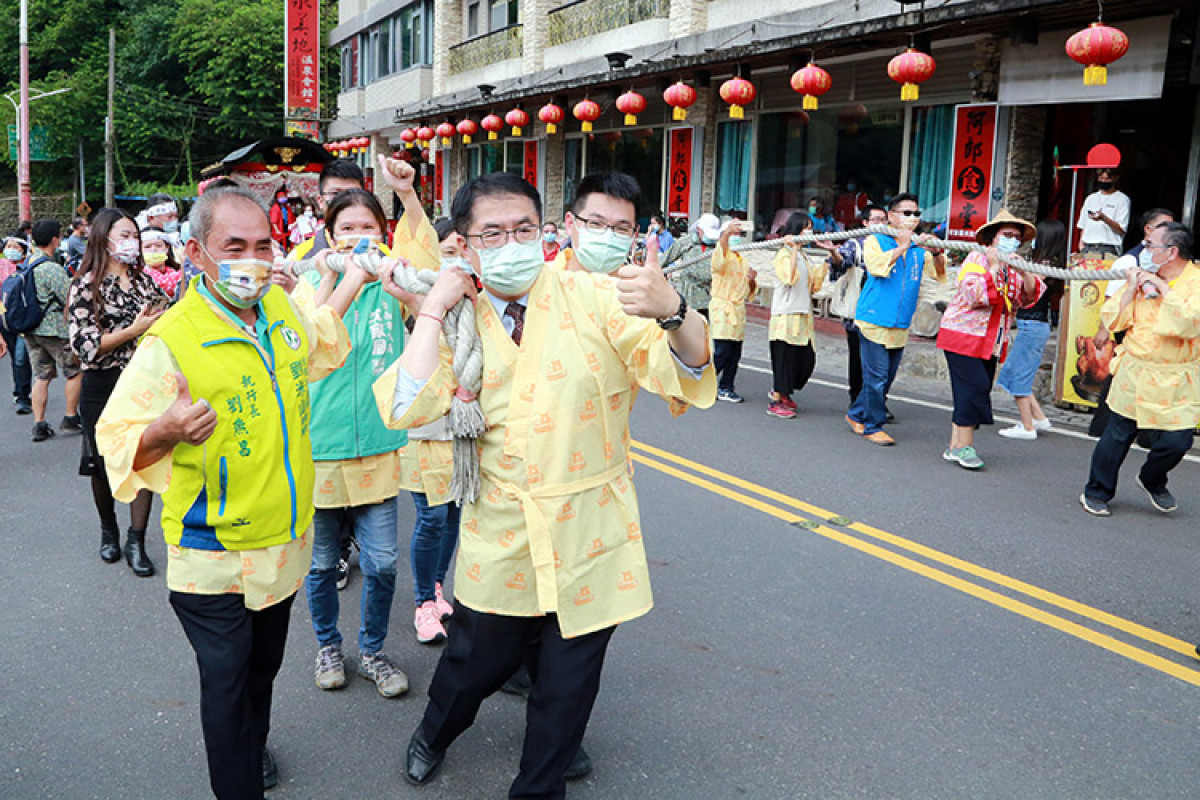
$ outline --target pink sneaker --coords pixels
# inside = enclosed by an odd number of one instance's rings
[[[440,617],[439,618],[444,621],[453,615],[453,605],[444,598],[443,591],[443,587],[441,583],[435,583],[435,600]]]
[[[446,639],[446,633],[439,618],[437,606],[435,601],[427,601],[415,610],[414,625],[418,641],[423,644],[430,644],[442,642]]]
[[[784,419],[793,419],[797,413],[782,402],[777,401],[769,404],[766,413],[771,416]]]

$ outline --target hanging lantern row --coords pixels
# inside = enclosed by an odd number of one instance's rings
[[[439,124],[435,130],[436,135],[441,139],[441,143],[443,147],[449,147],[452,143],[452,139],[456,132],[456,128],[454,124],[448,121]]]
[[[1101,86],[1107,84],[1107,65],[1116,61],[1125,55],[1129,48],[1129,40],[1127,35],[1118,29],[1105,25],[1098,20],[1085,29],[1076,33],[1067,40],[1065,48],[1068,56],[1078,63],[1085,66],[1084,79],[1084,86]]]
[[[915,101],[919,99],[919,85],[930,78],[935,73],[936,63],[932,57],[911,47],[904,52],[892,58],[888,65],[888,74],[891,79],[902,84],[901,93],[901,101]]]
[[[466,118],[457,124],[456,129],[459,135],[461,135],[464,144],[468,144],[472,141],[472,137],[478,133],[479,129],[479,125],[473,120]]]
[[[496,140],[500,131],[503,129],[504,121],[497,114],[489,114],[482,119],[480,123],[484,130],[488,131],[488,141]]]
[[[408,128],[401,131],[400,136],[401,141],[403,142],[406,149],[412,149],[416,140],[416,130],[412,128]]]
[[[370,145],[370,138],[366,136],[363,136],[341,141],[325,143],[323,146],[327,151],[339,157],[351,154],[366,152]]]

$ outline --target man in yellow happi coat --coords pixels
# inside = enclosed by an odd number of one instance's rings
[[[705,320],[685,305],[655,264],[623,267],[613,276],[544,269],[540,244],[541,202],[537,190],[515,175],[496,173],[471,180],[454,198],[453,217],[484,288],[474,305],[484,356],[480,403],[489,428],[479,441],[482,480],[478,502],[464,506],[448,644],[429,688],[429,704],[408,748],[405,778],[420,785],[433,777],[451,743],[473,722],[478,706],[526,660],[534,667],[522,761],[509,797],[564,798],[564,773],[578,751],[598,688],[604,653],[617,624],[643,615],[653,606],[637,502],[628,467],[631,374],[643,390],[706,408],[716,399]],[[375,383],[381,413],[393,426],[414,427],[446,414],[458,386],[438,351],[442,315],[475,288],[468,275],[446,269],[425,300],[404,355]]]
[[[746,323],[746,303],[753,293],[757,273],[747,265],[743,256],[730,248],[743,242],[743,230],[736,221],[729,221],[721,228],[711,259],[711,298],[709,308],[709,317],[714,345],[714,365],[719,378],[718,399],[733,403],[742,403],[745,399],[735,391],[735,379],[742,353]],[[702,235],[712,237],[717,231],[701,231]]]
[[[1115,333],[1126,330],[1126,335],[1112,363],[1113,378],[1108,400],[1112,416],[1093,452],[1089,479],[1079,501],[1087,512],[1101,517],[1110,515],[1109,502],[1115,495],[1119,470],[1139,430],[1150,435],[1150,451],[1136,479],[1157,511],[1168,513],[1176,510],[1177,502],[1167,488],[1167,476],[1192,446],[1195,427],[1200,423],[1200,264],[1191,261],[1193,237],[1185,226],[1170,221],[1153,229],[1139,258],[1139,267],[1128,269],[1125,292],[1109,299],[1101,312],[1106,328]]]

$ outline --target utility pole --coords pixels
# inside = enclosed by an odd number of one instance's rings
[[[115,195],[113,165],[115,146],[114,133],[115,57],[115,28],[110,27],[109,36],[109,59],[108,68],[107,113],[105,129],[105,205],[112,208],[115,203]]]
[[[27,0],[21,0],[20,5],[19,36],[20,103],[17,117],[19,217],[21,221],[32,220],[32,209],[29,142],[29,69]]]

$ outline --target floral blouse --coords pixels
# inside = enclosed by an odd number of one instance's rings
[[[128,274],[131,285],[129,289],[122,288],[118,274],[110,274],[103,277],[100,288],[99,321],[94,310],[93,297],[89,276],[81,275],[72,282],[69,295],[69,340],[71,348],[79,357],[83,369],[95,369],[124,368],[132,357],[137,345],[137,340],[132,340],[109,352],[100,355],[101,336],[130,326],[148,302],[168,300],[166,296],[151,277],[143,271],[130,270]]]

